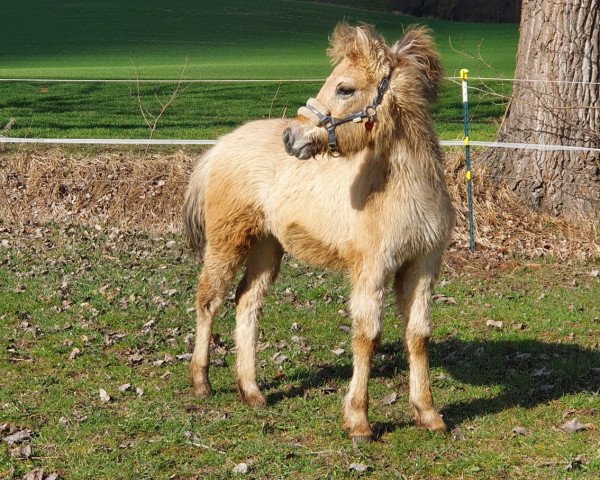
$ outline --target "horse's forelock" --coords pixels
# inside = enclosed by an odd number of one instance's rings
[[[359,26],[351,26],[345,23],[339,23],[330,37],[330,47],[327,52],[333,64],[339,63],[342,59],[347,58],[370,70],[374,74],[378,76],[381,70],[386,70],[389,63],[390,51],[382,37],[376,34],[372,26],[367,24],[362,24]]]

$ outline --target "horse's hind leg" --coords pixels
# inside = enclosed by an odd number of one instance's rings
[[[429,380],[428,345],[430,334],[430,306],[433,280],[437,277],[441,260],[441,254],[435,253],[404,265],[396,275],[395,282],[395,290],[399,307],[403,316],[405,349],[409,363],[409,395],[410,403],[413,408],[417,424],[431,430],[444,430],[446,427],[441,417],[434,409]]]
[[[237,357],[236,362],[238,391],[247,404],[253,407],[261,407],[267,404],[259,389],[256,380],[256,351],[255,340],[258,315],[262,306],[267,289],[277,275],[283,251],[278,241],[273,237],[263,237],[253,248],[248,258],[245,274],[238,287],[236,294],[236,337]]]
[[[204,257],[204,264],[199,277],[196,296],[196,313],[197,319],[195,347],[191,362],[191,373],[196,395],[203,397],[209,396],[212,392],[208,377],[211,334],[213,319],[222,303],[223,299],[235,273],[243,258],[237,255],[233,256],[214,250],[208,245]]]

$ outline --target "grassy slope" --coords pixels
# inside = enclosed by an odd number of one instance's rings
[[[298,1],[222,2],[173,1],[166,7],[163,1],[93,2],[76,1],[55,3],[31,0],[7,5],[3,11],[4,24],[0,32],[0,77],[135,78],[176,78],[180,74],[185,57],[189,58],[186,78],[324,78],[331,69],[324,53],[331,28],[340,20],[371,22],[392,42],[400,36],[403,27],[414,22],[412,18]],[[91,85],[45,84],[0,84],[0,128],[14,117],[11,136],[122,137],[147,138],[148,132],[139,111],[135,91],[126,85]],[[191,85],[166,112],[156,133],[158,138],[215,138],[249,119],[292,113],[318,90],[319,83],[288,85]],[[460,68],[469,67],[472,75],[512,76],[517,35],[515,26],[466,24],[418,19],[433,28],[448,74],[453,76]],[[460,100],[458,86],[448,83],[444,87],[436,114],[442,138],[458,138],[461,130]],[[495,132],[497,118],[503,113],[504,103],[490,95],[473,99],[473,118],[479,125],[474,126],[473,138],[491,138]],[[165,102],[174,87],[150,85],[142,87],[141,98],[152,113],[161,109],[155,94]],[[494,66],[494,70],[450,48],[450,38],[454,48],[466,54],[480,55]],[[505,93],[510,85],[494,85]]]
[[[592,265],[565,266],[550,262],[517,267],[509,262],[494,274],[475,264],[461,269],[460,277],[446,268],[438,292],[456,298],[456,305],[434,304],[431,355],[434,396],[451,428],[459,427],[466,440],[456,441],[451,434],[433,434],[414,428],[407,402],[408,381],[399,323],[389,299],[386,303],[383,340],[371,383],[371,414],[379,440],[356,451],[340,429],[340,404],[351,374],[350,337],[337,327],[350,321],[345,314],[348,289],[341,275],[319,272],[288,261],[269,298],[260,324],[263,349],[258,355],[259,377],[270,404],[264,411],[251,411],[239,402],[234,388],[232,343],[233,313],[231,296],[214,325],[221,342],[213,356],[212,378],[216,396],[204,402],[193,397],[186,362],[166,358],[190,351],[184,339],[194,329],[191,306],[197,266],[182,250],[178,238],[151,237],[119,231],[52,227],[0,235],[0,271],[0,423],[32,430],[33,459],[12,460],[5,445],[0,447],[0,478],[18,478],[35,466],[75,479],[188,478],[231,478],[231,470],[239,461],[251,464],[251,478],[345,478],[350,462],[369,464],[372,478],[504,478],[595,478],[600,470],[600,432],[594,429],[570,435],[554,429],[567,416],[599,427],[598,375],[591,370],[600,364],[597,300],[600,280],[588,276]],[[126,382],[143,389],[143,396],[117,390]],[[563,469],[580,454],[584,464],[569,473]],[[399,402],[384,407],[381,399],[394,391]],[[486,328],[487,318],[505,322],[501,330]],[[521,437],[510,434],[514,426],[526,427],[530,433]],[[97,393],[103,387],[113,401],[103,405]],[[280,351],[289,359],[279,366],[271,360]],[[75,346],[82,351],[74,360],[68,358]],[[341,346],[346,352],[338,357],[331,351]],[[513,328],[522,322],[524,331]]]
[[[3,9],[3,27],[0,33],[0,77],[116,78],[136,78],[132,62],[139,67],[141,78],[177,78],[186,57],[190,57],[188,75],[192,78],[317,78],[325,76],[329,70],[328,61],[323,54],[329,33],[337,22],[345,20],[353,23],[363,21],[371,23],[391,41],[399,37],[404,27],[416,21],[433,27],[449,75],[464,67],[470,68],[473,75],[492,73],[480,63],[471,61],[450,49],[449,38],[457,50],[476,54],[480,43],[482,56],[492,63],[499,74],[510,76],[513,70],[517,35],[517,26],[464,24],[442,21],[419,19],[293,0],[217,1],[172,0],[167,4],[160,0],[129,0],[49,2],[41,0],[8,3]]]

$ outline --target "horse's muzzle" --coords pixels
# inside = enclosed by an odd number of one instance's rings
[[[301,160],[305,160],[314,156],[315,152],[311,141],[304,138],[298,131],[300,129],[289,126],[284,130],[282,138],[285,149],[289,156],[294,156]]]

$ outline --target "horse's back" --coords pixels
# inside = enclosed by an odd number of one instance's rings
[[[242,248],[249,246],[252,239],[267,233],[265,203],[276,177],[278,165],[288,157],[282,145],[281,135],[289,120],[283,119],[251,121],[223,137],[219,141],[201,160],[195,170],[204,169],[203,209],[206,234],[208,243],[219,249]]]

